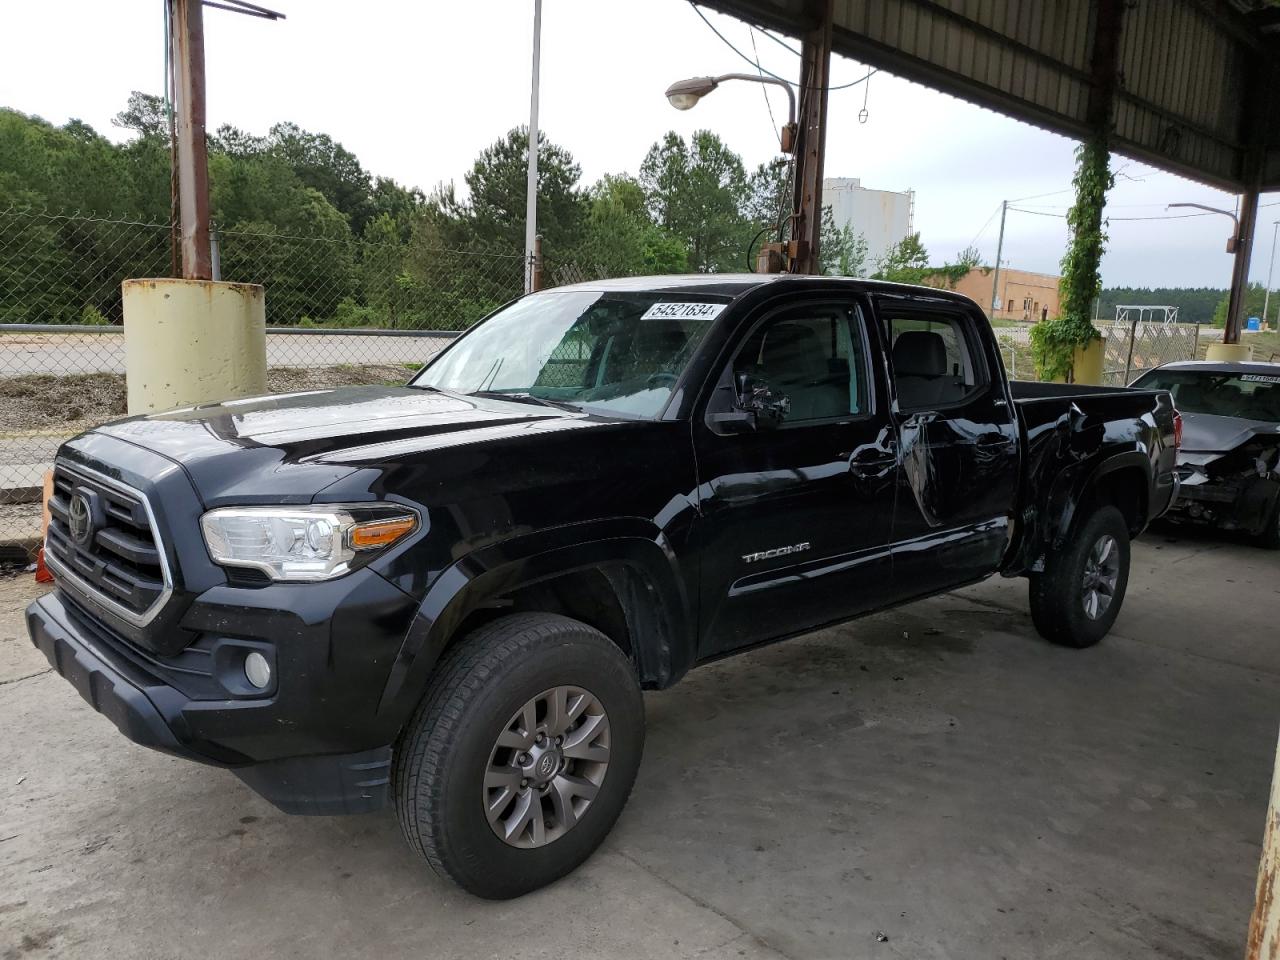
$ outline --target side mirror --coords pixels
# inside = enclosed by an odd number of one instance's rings
[[[790,398],[773,390],[767,379],[748,373],[739,373],[736,380],[737,390],[737,406],[739,410],[749,413],[755,417],[757,429],[777,428],[790,412]]]

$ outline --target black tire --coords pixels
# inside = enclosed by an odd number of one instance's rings
[[[480,628],[448,651],[396,751],[394,791],[400,824],[410,847],[422,854],[435,871],[475,895],[489,899],[507,899],[533,891],[569,873],[589,857],[609,832],[629,797],[641,759],[644,735],[644,703],[633,667],[622,651],[603,634],[576,620],[556,614],[526,613],[503,617]],[[485,815],[485,774],[500,733],[525,703],[558,686],[574,686],[589,691],[607,714],[609,760],[596,794],[572,826],[543,846],[519,849],[500,838]]]
[[[1255,538],[1258,545],[1266,549],[1276,550],[1280,548],[1280,497],[1278,497],[1267,521],[1267,525],[1259,535]]]
[[[1061,549],[1050,553],[1043,572],[1030,575],[1030,607],[1034,625],[1041,636],[1053,643],[1074,648],[1083,648],[1095,645],[1108,633],[1120,611],[1126,590],[1130,564],[1130,544],[1127,521],[1115,506],[1106,505],[1097,508],[1078,523],[1069,540]],[[1095,617],[1086,612],[1085,579],[1089,571],[1091,552],[1106,537],[1111,537],[1115,544],[1117,568],[1115,581],[1107,607]]]

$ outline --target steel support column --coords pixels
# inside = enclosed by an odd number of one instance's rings
[[[181,231],[182,277],[187,279],[212,280],[206,124],[204,35],[201,0],[170,0],[175,98],[178,196]]]
[[[822,194],[832,33],[833,0],[813,0],[810,6],[815,22],[802,36],[800,84],[800,112],[796,151],[797,169],[793,209],[795,213],[788,256],[788,272],[800,274],[820,273],[820,240],[822,220]]]

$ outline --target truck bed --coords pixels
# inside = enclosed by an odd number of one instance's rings
[[[1110,395],[1123,395],[1134,396],[1146,393],[1155,395],[1153,391],[1136,390],[1128,387],[1114,386],[1104,386],[1033,381],[1010,380],[1010,390],[1015,401],[1029,401]]]

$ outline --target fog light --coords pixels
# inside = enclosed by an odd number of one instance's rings
[[[259,689],[264,689],[271,683],[271,669],[267,660],[261,653],[254,651],[247,655],[244,662],[244,669],[245,675],[250,684]]]

